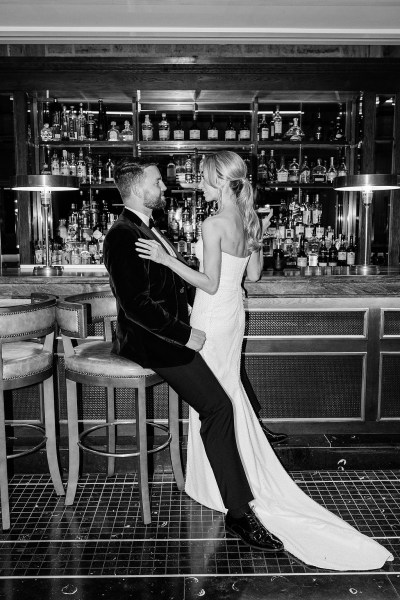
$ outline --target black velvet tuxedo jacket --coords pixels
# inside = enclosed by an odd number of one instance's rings
[[[164,266],[139,257],[135,245],[138,238],[158,239],[136,214],[125,208],[107,234],[104,241],[104,262],[110,277],[111,288],[116,298],[118,313],[116,339],[114,343],[113,351],[140,364],[144,367],[165,367],[186,364],[194,358],[194,351],[184,346],[189,339],[191,330],[188,315],[188,293],[186,284],[180,277]]]

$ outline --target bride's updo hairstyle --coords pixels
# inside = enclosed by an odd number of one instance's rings
[[[243,220],[244,228],[247,239],[247,244],[250,251],[254,251],[259,249],[261,245],[260,240],[260,227],[259,220],[254,209],[253,190],[251,184],[247,178],[247,168],[245,163],[239,155],[231,151],[222,151],[220,152],[206,156],[203,163],[203,177],[207,184],[215,188],[221,192],[223,186],[229,181],[229,186],[236,198],[237,205]]]

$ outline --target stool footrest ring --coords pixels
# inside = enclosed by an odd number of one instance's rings
[[[33,447],[29,448],[26,450],[20,452],[7,455],[7,460],[12,459],[19,458],[37,451],[41,448],[46,444],[47,438],[45,435],[45,429],[42,425],[31,423],[6,423],[6,426],[17,427],[28,427],[36,429],[40,431],[44,436],[44,437],[38,444]]]
[[[83,450],[97,455],[110,457],[125,458],[139,456],[140,452],[118,453],[113,453],[95,449],[87,445],[83,442],[83,438],[95,431],[103,428],[114,427],[121,425],[129,424],[132,425],[134,421],[121,420],[113,423],[105,423],[91,427],[80,434],[77,444]],[[168,436],[167,440],[154,448],[146,451],[148,454],[155,453],[162,450],[171,444],[172,437],[167,426],[150,421],[146,421],[146,425],[163,430]]]

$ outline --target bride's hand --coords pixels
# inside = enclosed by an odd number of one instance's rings
[[[167,259],[169,255],[163,248],[161,244],[155,241],[141,238],[135,243],[136,249],[140,257],[151,260],[154,262],[161,264],[166,264]]]

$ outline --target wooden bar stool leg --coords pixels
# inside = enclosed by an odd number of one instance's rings
[[[107,386],[107,422],[111,423],[115,422],[115,389],[111,386]],[[116,453],[116,426],[112,427],[107,427],[107,451],[111,453]],[[115,472],[115,457],[108,457],[107,466],[107,476],[112,477]]]
[[[53,377],[50,377],[41,384],[44,398],[44,412],[46,439],[46,452],[50,475],[57,495],[61,496],[65,495],[65,491],[63,485],[58,462],[56,438],[55,415],[54,393],[53,382]]]
[[[184,478],[180,453],[179,438],[179,406],[178,395],[175,390],[169,386],[168,390],[169,402],[169,430],[171,435],[170,450],[170,455],[172,467],[176,483],[179,490],[184,490]]]
[[[146,389],[144,383],[139,383],[137,390],[136,415],[136,441],[139,454],[138,474],[141,510],[144,524],[149,524],[151,521],[151,517],[149,493],[148,470],[147,437],[146,410]]]
[[[4,397],[4,392],[1,388],[0,395],[0,480],[2,523],[3,530],[6,530],[10,528],[10,520],[9,499],[8,482],[7,459],[6,439],[5,422]]]
[[[79,437],[78,426],[77,390],[77,385],[74,381],[66,380],[67,394],[68,426],[69,450],[69,464],[68,481],[65,505],[72,505],[75,497],[79,474],[80,454],[80,450],[78,444]]]

